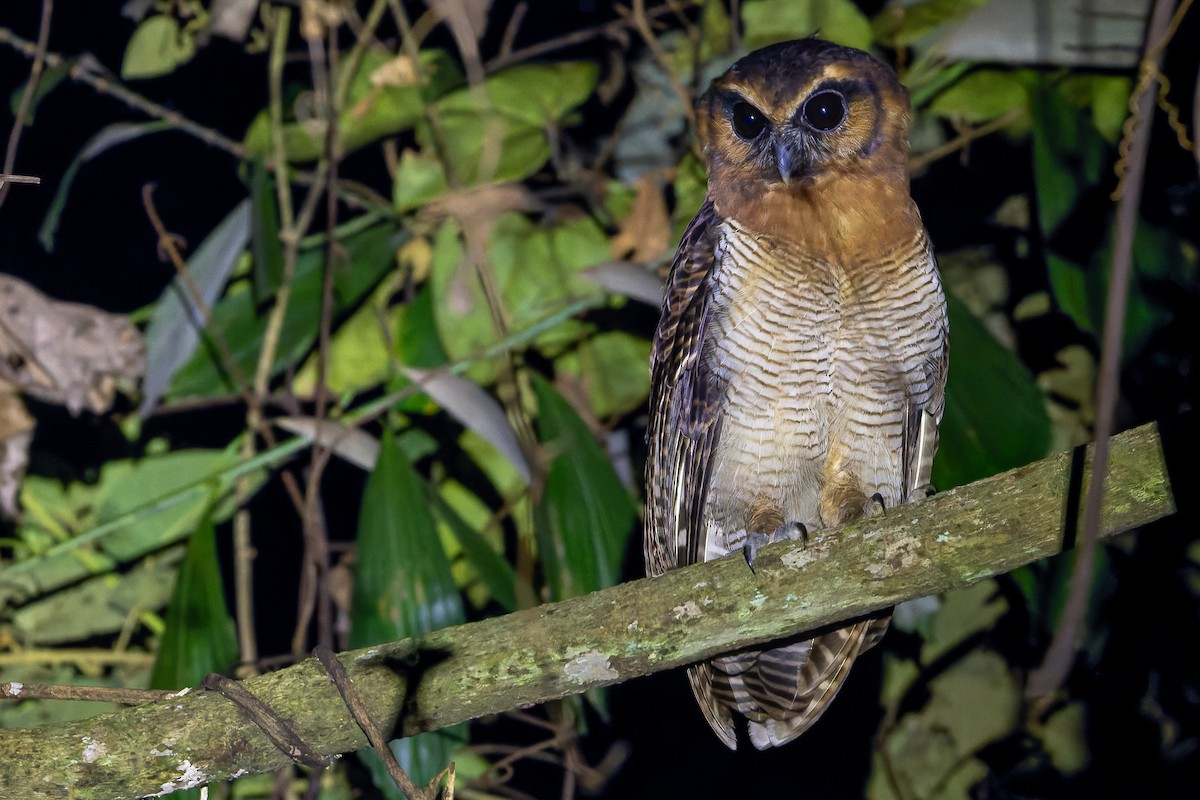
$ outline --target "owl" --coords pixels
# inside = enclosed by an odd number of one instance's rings
[[[907,170],[909,95],[889,68],[867,53],[812,38],[770,46],[745,56],[714,82],[700,102],[697,125],[709,168],[706,200],[684,233],[669,276],[652,352],[645,555],[648,575],[741,552],[752,563],[758,545],[783,538],[801,538],[927,495],[943,407],[948,358],[947,309],[932,247],[910,193]],[[883,636],[889,616],[858,620],[809,638],[731,654],[689,668],[688,675],[702,713],[723,743],[736,749],[735,712],[747,719],[749,741],[760,750],[787,743],[813,725],[837,694],[854,660]]]

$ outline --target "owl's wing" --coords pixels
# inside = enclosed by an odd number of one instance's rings
[[[931,487],[932,467],[938,444],[939,429],[944,409],[948,363],[949,337],[944,299],[926,322],[925,328],[930,339],[929,356],[922,365],[921,376],[910,384],[902,443],[904,472],[900,500],[905,502],[920,498]],[[927,257],[936,264],[931,247],[927,245]],[[937,276],[936,265],[932,275]]]
[[[706,201],[685,231],[667,281],[661,319],[655,336],[651,361],[651,404],[648,436],[646,533],[644,544],[647,571],[652,576],[701,559],[703,537],[702,516],[709,482],[712,456],[719,432],[719,416],[716,412],[723,390],[703,356],[711,288],[709,277],[716,260],[716,241],[720,218],[710,201]]]

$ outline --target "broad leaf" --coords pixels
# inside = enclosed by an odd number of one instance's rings
[[[133,461],[109,461],[94,484],[74,483],[64,486],[57,481],[36,476],[26,478],[21,497],[25,516],[18,530],[23,558],[5,567],[0,585],[0,604],[53,589],[87,576],[111,571],[120,565],[179,540],[192,533],[210,507],[215,491],[222,495],[231,487],[240,461],[237,455],[221,451],[183,450]],[[224,504],[214,512],[217,523],[231,513],[231,505]]]
[[[238,650],[234,626],[225,602],[213,522],[210,517],[202,523],[190,539],[166,613],[166,627],[161,640],[151,680],[151,688],[177,689],[196,685],[206,674],[225,672],[237,662]]]
[[[1080,329],[1099,337],[1103,324],[1112,258],[1112,233],[1115,206],[1108,195],[1107,166],[1114,156],[1093,123],[1088,112],[1067,101],[1056,87],[1041,79],[1030,91],[1036,122],[1033,139],[1034,169],[1037,193],[1038,223],[1045,242],[1047,265],[1055,301]],[[1177,238],[1139,219],[1134,242],[1133,264],[1126,309],[1124,351],[1128,356],[1138,352],[1151,332],[1164,325],[1170,313],[1152,300],[1147,290],[1147,281],[1186,281],[1187,260]]]
[[[196,304],[189,287],[177,277],[167,287],[155,305],[146,333],[147,366],[142,388],[143,398],[139,412],[143,418],[152,411],[169,386],[177,370],[194,355],[204,324],[204,316]],[[187,263],[189,279],[207,309],[211,309],[244,249],[251,232],[252,215],[250,201],[243,201],[236,206],[208,236]]]
[[[149,17],[140,23],[132,35],[126,48],[121,69],[121,77],[126,80],[146,79],[165,75],[191,60],[196,50],[196,42],[194,34],[180,25],[173,17],[164,14]]]
[[[821,38],[847,46],[868,50],[873,43],[874,35],[870,21],[851,0],[746,0],[742,8],[744,46],[751,50],[775,43],[819,34]]]
[[[323,270],[326,256],[324,246],[317,246],[302,252],[298,259],[291,296],[282,327],[272,373],[276,374],[302,358],[314,344],[319,326]],[[341,248],[346,252],[346,262],[339,265],[335,278],[334,316],[343,313],[375,285],[392,265],[396,242],[393,228],[388,225],[376,225],[340,239]],[[254,302],[253,293],[243,286],[231,292],[212,310],[212,323],[222,334],[243,376],[249,379],[254,373],[270,310],[260,309]],[[171,398],[229,393],[237,389],[218,353],[204,348],[177,372],[169,393]]]
[[[935,459],[933,481],[938,488],[944,490],[1032,462],[1046,455],[1050,440],[1050,427],[1042,395],[1027,370],[1012,352],[1001,346],[961,302],[950,296],[948,300],[950,319],[950,362],[945,412],[940,431],[939,449]]]
[[[380,456],[364,490],[357,540],[357,564],[351,613],[350,647],[363,647],[423,633],[463,622],[466,615],[428,504],[425,484],[397,443],[390,431],[381,442]],[[406,770],[419,785],[428,781],[447,765],[459,730],[429,733],[391,743]]]
[[[568,113],[588,98],[596,84],[598,69],[590,61],[547,65],[524,65],[510,68],[488,78],[481,92],[469,87],[454,91],[435,104],[443,128],[441,139],[448,151],[445,155],[459,179],[466,184],[519,180],[533,174],[547,161],[551,153],[547,129],[562,126]],[[425,152],[435,152],[437,139],[426,124],[417,129]],[[490,104],[490,108],[480,108],[483,102]]]
[[[539,555],[555,600],[583,594],[613,585],[620,580],[622,563],[635,515],[633,503],[606,456],[588,428],[565,400],[542,378],[534,376],[532,381],[538,404],[537,428],[545,448],[552,457],[543,496],[537,510],[540,523],[538,533]]]
[[[380,47],[366,50],[352,79],[338,124],[339,144],[342,152],[348,152],[380,139],[411,129],[420,119],[426,105],[462,83],[462,75],[453,61],[443,50],[422,51],[420,70],[412,70],[402,80],[395,77],[397,57]],[[312,161],[320,156],[325,146],[325,126],[318,117],[284,123],[283,138],[288,160],[292,162]],[[263,110],[252,122],[244,139],[248,157],[268,158],[272,149],[269,111]]]
[[[531,327],[561,306],[580,298],[603,296],[602,291],[580,274],[585,269],[610,259],[608,239],[594,221],[583,216],[548,228],[539,226],[523,214],[507,213],[495,221],[488,249],[489,267],[510,322],[510,333]],[[445,351],[453,359],[471,358],[501,341],[476,270],[467,262],[457,223],[446,222],[436,234],[431,278],[436,325]],[[568,319],[539,335],[535,345],[552,355],[582,335],[586,329],[578,320]],[[481,362],[473,366],[469,375],[483,384],[494,376],[494,364]]]

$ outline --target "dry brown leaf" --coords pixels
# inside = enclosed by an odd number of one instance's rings
[[[18,387],[7,381],[0,380],[0,514],[9,519],[17,519],[20,514],[17,499],[28,462],[28,451],[36,422],[27,411],[18,394]]]
[[[628,214],[611,242],[612,254],[615,259],[629,259],[642,262],[656,260],[670,247],[672,236],[670,217],[658,180],[653,174],[645,174],[638,180],[637,194]]]
[[[448,193],[424,208],[421,215],[434,220],[453,218],[460,224],[468,241],[477,239],[485,244],[494,221],[503,214],[512,211],[527,211],[536,208],[536,200],[525,186],[514,183],[501,183],[482,186]]]
[[[335,29],[341,25],[345,18],[345,10],[340,3],[333,0],[301,0],[301,23],[300,28],[302,37],[309,41],[322,39],[330,29]]]
[[[43,401],[64,406],[74,415],[85,409],[101,414],[111,406],[118,380],[137,380],[145,370],[145,349],[140,334],[127,319],[86,305],[50,299],[28,284],[11,276],[0,274],[0,378],[12,383],[25,393]]]
[[[406,55],[398,55],[372,71],[369,77],[369,83],[374,89],[397,88],[407,88],[421,85],[421,75],[418,65],[414,59]]]
[[[429,11],[445,23],[455,38],[457,46],[464,56],[470,53],[478,54],[478,41],[483,37],[486,30],[490,0],[429,0]]]

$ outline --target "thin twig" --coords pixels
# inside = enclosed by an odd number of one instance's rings
[[[962,150],[975,140],[996,132],[1021,119],[1027,112],[1022,108],[1014,108],[995,118],[976,127],[967,129],[954,138],[930,150],[911,156],[908,162],[908,173],[917,173],[933,162]]]
[[[485,64],[486,72],[492,73],[513,65],[520,63],[597,38],[615,36],[625,30],[636,26],[636,21],[627,15],[616,20],[576,31],[523,48],[500,53]],[[644,10],[645,19],[651,20],[674,13],[675,9],[669,3]]]
[[[230,139],[214,129],[206,127],[189,119],[126,88],[90,53],[82,53],[69,71],[69,76],[72,80],[89,86],[98,93],[112,97],[152,118],[162,120],[210,145],[230,153],[240,159],[246,155],[243,145]],[[37,46],[17,35],[7,28],[0,27],[0,44],[5,44],[28,57],[36,57]],[[53,70],[68,61],[65,56],[48,51],[45,55],[45,64]]]
[[[109,96],[152,118],[164,121],[172,127],[196,138],[208,145],[226,152],[241,160],[249,156],[244,145],[225,136],[218,131],[200,124],[171,109],[156,103],[126,88],[89,52],[75,57],[76,62],[67,75],[74,81],[86,85],[100,94]],[[378,205],[378,198],[350,181],[339,184],[339,192],[346,202],[365,208],[371,208]],[[35,58],[38,46],[0,26],[0,44],[5,44],[28,58]],[[295,183],[324,186],[323,176],[315,177],[306,173],[297,173],[294,177]],[[47,51],[44,64],[53,69],[63,65],[68,59],[60,54]],[[391,206],[388,202],[385,207],[390,210]],[[269,160],[267,167],[274,166]],[[29,182],[14,180],[9,182]]]
[[[388,745],[387,738],[372,719],[367,705],[355,688],[345,668],[331,649],[322,645],[316,648],[313,654],[323,666],[357,724],[367,737],[375,752],[383,762],[394,783],[409,800],[436,799],[440,775],[427,787],[418,787],[407,774]]]
[[[38,684],[15,682],[0,683],[0,699],[25,700],[75,700],[117,703],[125,705],[138,705],[149,702],[168,699],[178,695],[176,691],[142,689],[119,687],[48,684]]]
[[[633,0],[631,16],[635,27],[664,71],[674,92],[678,96],[690,129],[695,129],[695,111],[692,93],[681,83],[673,70],[669,59],[658,40],[651,26],[651,18],[645,9],[645,0]],[[668,10],[674,13],[676,8],[668,2]]]
[[[74,664],[83,666],[104,668],[113,666],[146,667],[153,663],[154,657],[151,653],[135,651],[119,651],[107,649],[80,649],[60,648],[58,649],[30,649],[0,653],[0,667],[7,667],[17,665],[41,665]]]
[[[422,113],[429,128],[433,147],[445,173],[448,185],[452,190],[461,186],[456,165],[450,157],[449,140],[439,112],[434,103],[423,103]],[[425,79],[420,52],[420,41],[400,0],[389,0],[389,5],[395,23],[401,35],[401,47],[413,65],[421,81]]]
[[[499,49],[498,58],[504,58],[510,56],[513,50],[513,46],[521,24],[528,10],[528,4],[525,0],[521,0],[515,6],[506,26]]]
[[[46,62],[48,42],[54,0],[42,0],[42,10],[35,53],[29,79],[22,93],[7,144],[3,166],[0,170],[0,174],[9,175],[14,169],[20,138],[26,123],[27,116],[37,91],[39,81]],[[9,180],[0,180],[0,206],[2,206],[8,191]]]
[[[1122,150],[1126,170],[1121,178],[1110,276],[1097,388],[1094,459],[1084,507],[1082,532],[1061,621],[1041,665],[1028,676],[1025,696],[1042,700],[1035,709],[1061,687],[1073,664],[1084,624],[1093,579],[1095,555],[1100,527],[1100,517],[1108,468],[1109,450],[1119,389],[1119,372],[1133,241],[1142,189],[1155,98],[1152,88],[1163,50],[1169,38],[1174,0],[1156,0],[1146,34],[1147,49],[1139,67],[1141,79],[1130,101],[1132,115],[1126,126]],[[1186,10],[1189,0],[1180,8]]]

